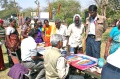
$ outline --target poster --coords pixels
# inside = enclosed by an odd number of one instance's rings
[[[72,66],[81,70],[84,70],[89,68],[95,65],[97,65],[98,60],[95,58],[82,54],[74,54],[66,57],[67,61],[71,61],[71,64]]]

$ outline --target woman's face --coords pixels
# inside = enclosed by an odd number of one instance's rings
[[[15,27],[16,25],[16,20],[14,20],[11,22],[11,26]]]

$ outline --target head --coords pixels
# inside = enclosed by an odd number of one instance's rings
[[[35,39],[38,33],[38,30],[36,29],[31,29],[29,33],[28,32],[28,36],[30,36],[34,38]]]
[[[47,26],[49,26],[49,22],[46,18],[44,21],[45,26],[49,27]]]
[[[3,26],[4,21],[2,20],[0,20],[0,27]]]
[[[37,24],[40,26],[42,26],[42,22],[41,21],[37,21]]]
[[[59,49],[63,46],[63,42],[62,35],[58,34],[53,34],[50,39],[50,40],[52,47],[55,47]]]
[[[90,16],[90,17],[94,17],[92,18],[96,17],[97,13],[97,6],[95,5],[90,5],[88,9]]]
[[[31,22],[31,18],[27,17],[26,17],[25,21],[28,26]]]
[[[34,22],[37,23],[38,19],[38,17],[34,17]]]
[[[14,27],[16,26],[16,20],[12,18],[9,20],[11,26]]]
[[[117,23],[117,25],[120,29],[120,18]]]
[[[75,14],[73,18],[73,21],[78,28],[80,26],[82,21],[80,15],[79,14]]]
[[[55,22],[56,28],[58,28],[59,29],[61,25],[61,20],[60,19],[56,19]]]

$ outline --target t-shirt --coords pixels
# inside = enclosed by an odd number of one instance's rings
[[[115,27],[113,27],[110,33],[110,37],[113,38],[113,36],[114,36],[120,33],[120,32],[117,26]]]
[[[10,35],[10,34],[15,32],[15,28],[9,26],[9,27],[6,28],[6,35]]]

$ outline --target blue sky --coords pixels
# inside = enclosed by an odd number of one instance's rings
[[[26,8],[30,7],[35,8],[38,6],[35,4],[35,0],[16,0],[16,1],[23,9]],[[76,0],[79,1],[81,4],[82,9],[88,8],[87,7],[91,4],[95,4],[94,0]],[[40,1],[40,6],[41,10],[42,8],[47,6],[48,5],[48,1],[54,1],[52,0],[37,0]]]

